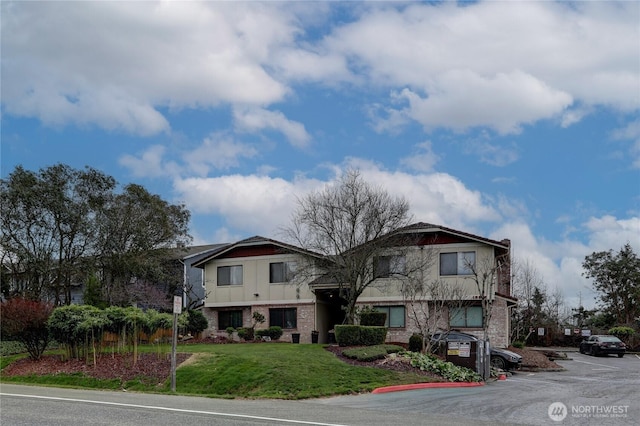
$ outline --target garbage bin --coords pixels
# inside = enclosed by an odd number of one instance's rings
[[[293,333],[291,334],[292,338],[292,342],[295,343],[299,343],[300,341],[300,333]]]
[[[311,342],[317,344],[318,342],[319,332],[317,331],[312,331],[311,336]]]

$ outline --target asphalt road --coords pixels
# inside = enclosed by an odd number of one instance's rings
[[[431,424],[447,426],[460,425],[458,421],[435,414],[386,412],[327,404],[323,400],[301,401],[265,400],[226,400],[197,397],[75,390],[2,384],[0,388],[0,422],[2,426],[27,425],[58,425],[62,426],[87,425],[152,425],[156,426],[181,425],[230,425],[234,426],[261,425],[323,425],[327,426],[348,425],[361,426],[388,425],[416,425]]]
[[[455,419],[461,424],[471,424],[478,421],[528,425],[560,424],[565,425],[640,425],[640,355],[628,354],[623,358],[611,357],[592,357],[575,352],[568,355],[572,360],[556,361],[567,370],[560,372],[518,372],[504,381],[491,382],[482,387],[416,390],[408,392],[330,398],[323,402],[335,406],[349,407],[359,410],[370,410],[448,414],[449,418]],[[561,402],[566,407],[563,421],[554,421],[549,415],[550,404]],[[556,410],[558,420],[562,414]]]
[[[205,424],[210,425],[419,425],[459,425],[542,424],[589,425],[593,424],[640,425],[640,357],[628,354],[622,360],[615,357],[592,357],[574,353],[571,361],[559,361],[567,370],[563,372],[518,373],[504,381],[493,382],[481,387],[428,389],[382,394],[369,394],[298,401],[264,400],[226,400],[181,396],[76,390],[1,384],[0,389],[0,422],[3,426],[12,425],[177,425]],[[566,417],[557,423],[548,415],[549,405],[562,402],[567,411],[555,411],[555,418]]]

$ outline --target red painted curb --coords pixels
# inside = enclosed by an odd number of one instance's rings
[[[378,388],[373,390],[372,393],[376,394],[380,393],[384,393],[401,391],[421,389],[428,388],[440,388],[463,387],[472,387],[483,386],[485,382],[438,382],[434,383],[422,383],[403,385],[398,385]]]

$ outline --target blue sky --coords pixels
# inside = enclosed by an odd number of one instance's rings
[[[550,293],[560,292],[569,307],[594,305],[590,283],[581,276],[584,256],[596,251],[621,248],[626,242],[640,250],[640,2],[427,2],[1,2],[2,84],[1,173],[4,178],[19,164],[32,171],[61,162],[80,169],[89,165],[115,177],[122,184],[136,182],[174,203],[185,203],[192,213],[192,234],[196,244],[228,242],[255,235],[279,238],[278,229],[288,223],[296,198],[331,182],[346,168],[359,168],[365,180],[409,199],[415,221],[431,222],[499,240],[510,238],[516,259],[533,264]]]

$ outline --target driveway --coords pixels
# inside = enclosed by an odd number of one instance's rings
[[[576,353],[568,353],[570,360],[556,362],[567,370],[562,372],[518,372],[504,381],[495,381],[481,387],[415,390],[404,392],[338,397],[318,401],[329,404],[369,410],[427,413],[441,413],[464,424],[476,421],[539,425],[553,424],[574,425],[636,425],[640,423],[640,355],[628,354],[623,358],[611,357],[593,357]]]

